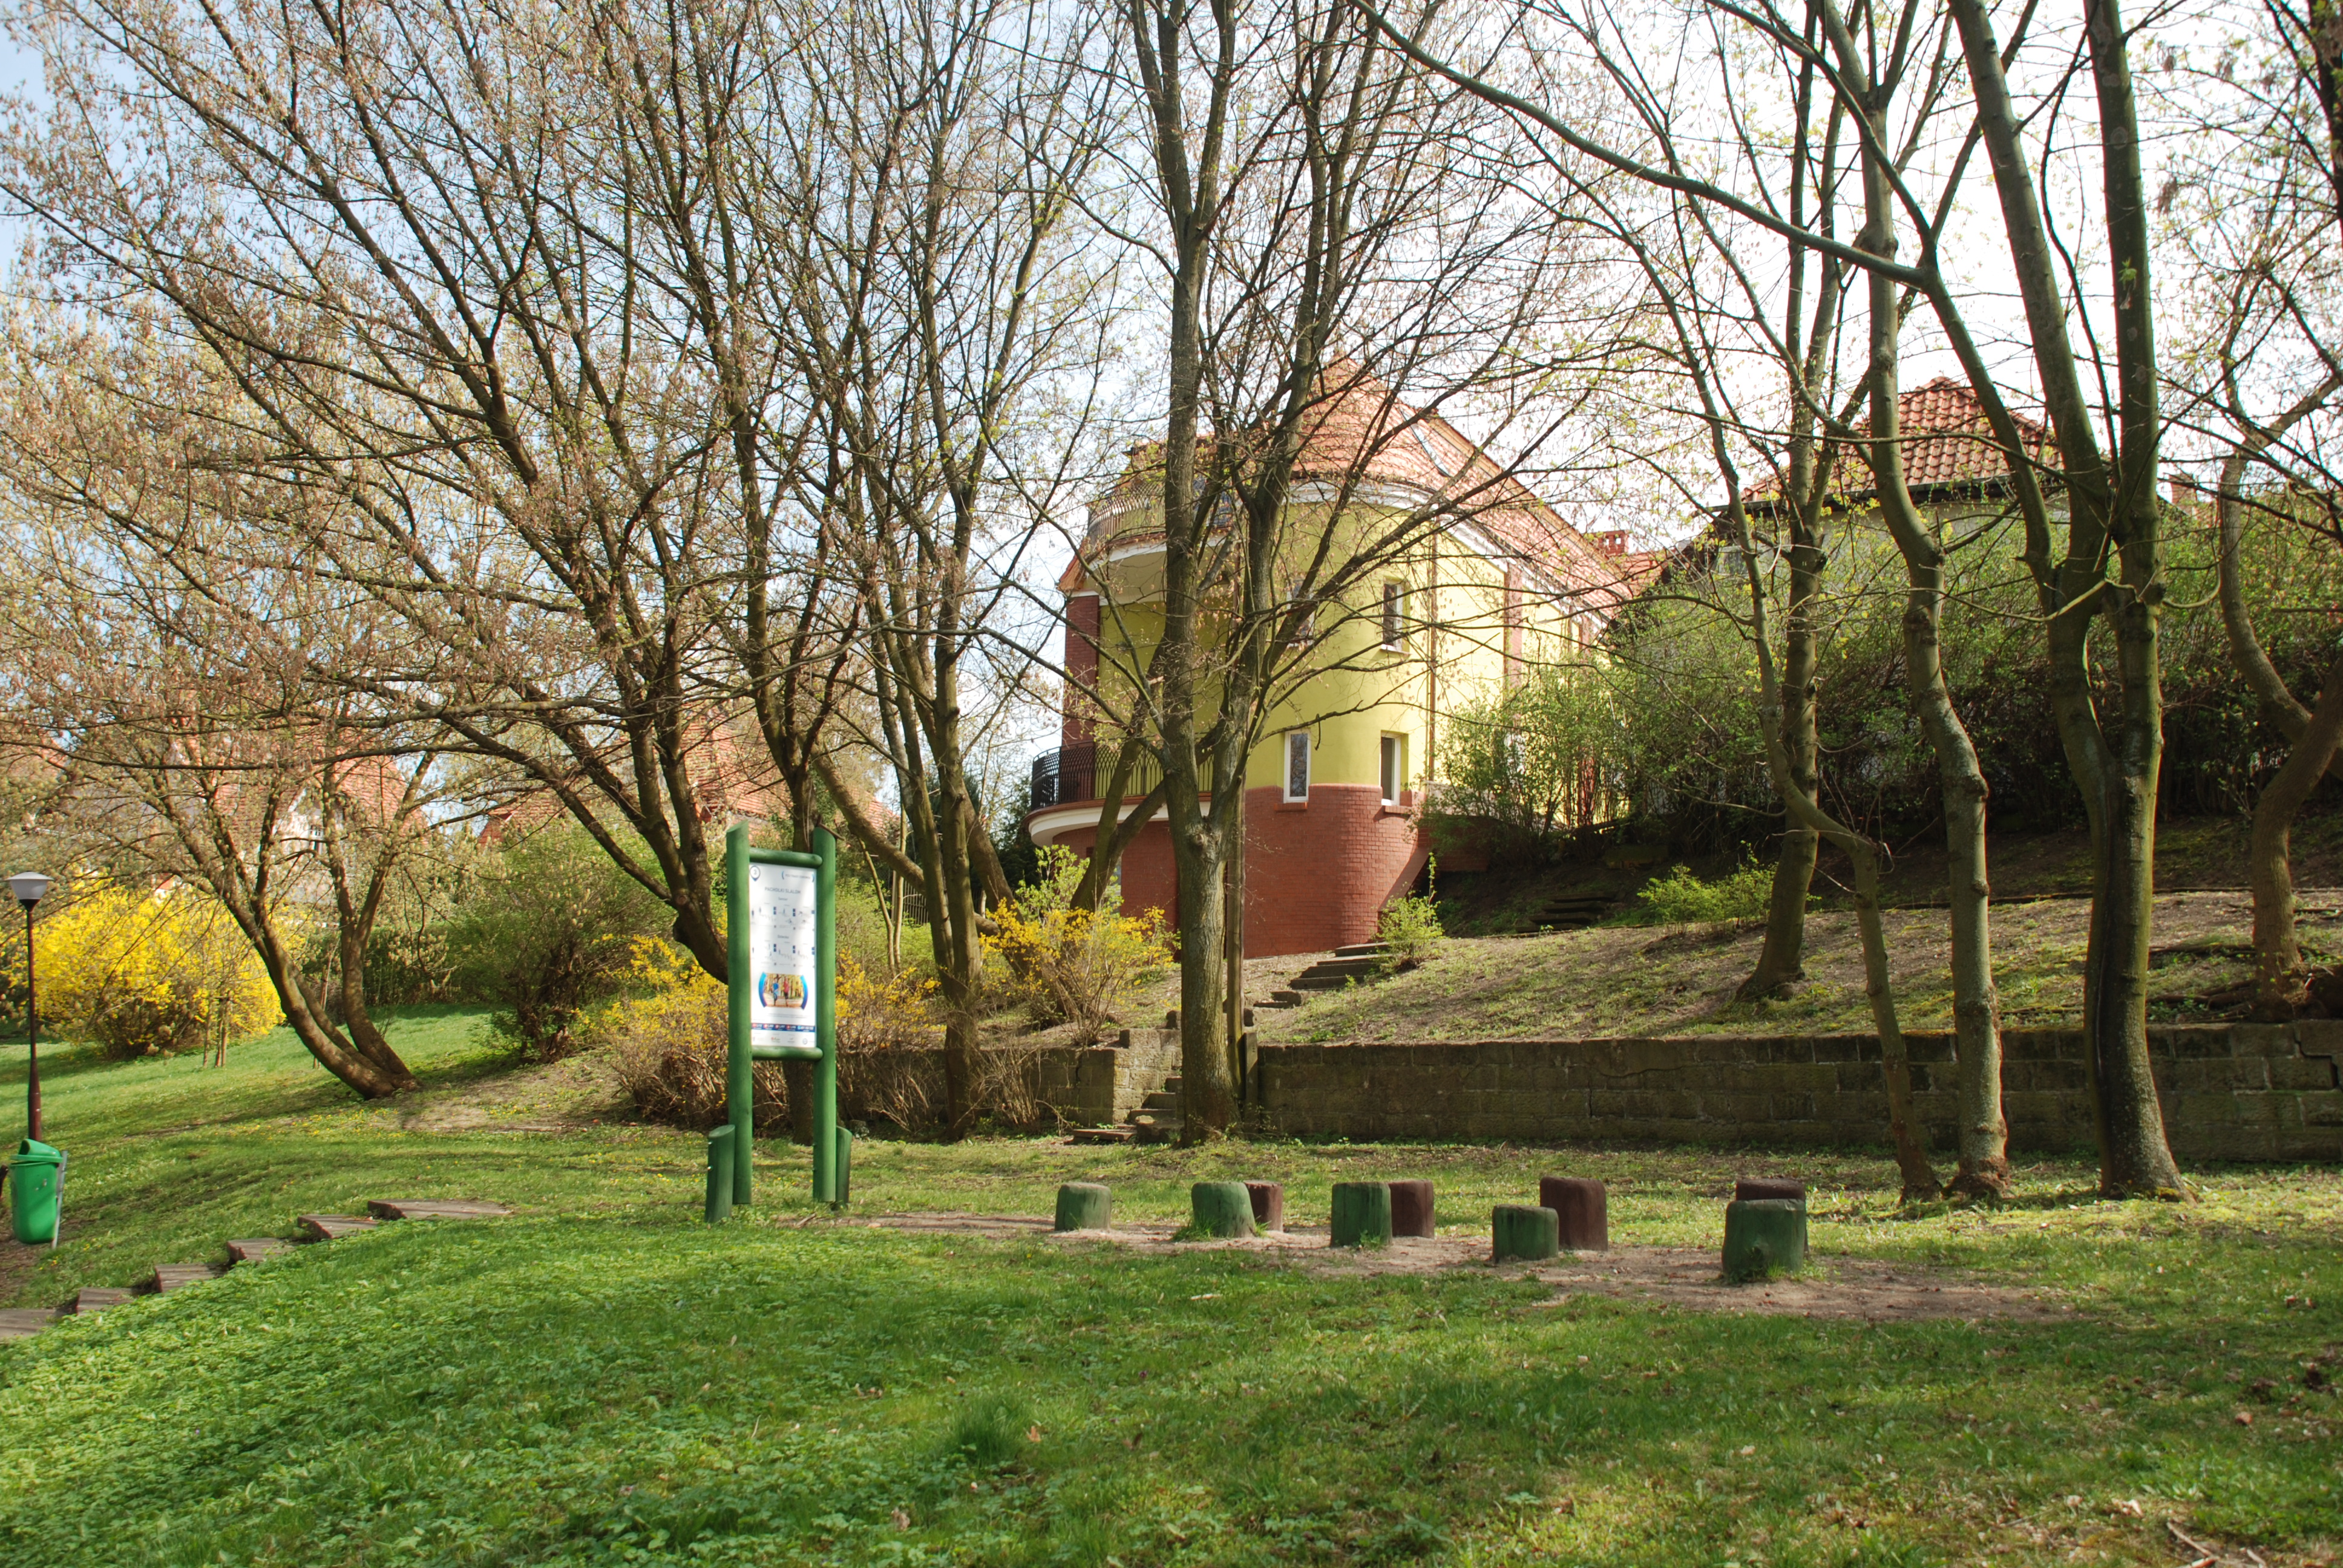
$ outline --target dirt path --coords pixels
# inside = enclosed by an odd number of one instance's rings
[[[1151,1254],[1221,1251],[1268,1255],[1282,1262],[1332,1275],[1416,1275],[1460,1270],[1542,1281],[1556,1288],[1548,1308],[1580,1294],[1650,1301],[1695,1311],[1888,1322],[1934,1320],[2054,1322],[2067,1319],[2073,1311],[2033,1292],[1985,1284],[1953,1272],[1871,1260],[1823,1256],[1799,1277],[1736,1286],[1721,1281],[1716,1253],[1702,1249],[1628,1246],[1606,1252],[1566,1254],[1551,1263],[1492,1265],[1485,1241],[1463,1237],[1404,1238],[1377,1249],[1332,1249],[1323,1227],[1304,1227],[1239,1240],[1175,1242],[1170,1223],[1125,1224],[1107,1230],[1056,1233],[1049,1219],[930,1211],[804,1222],[923,1234],[1047,1241],[1067,1246],[1110,1245]]]

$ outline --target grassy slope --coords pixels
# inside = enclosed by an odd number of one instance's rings
[[[1808,919],[1808,984],[1787,1000],[1736,1004],[1733,993],[1754,968],[1764,935],[1759,922],[1685,928],[1608,927],[1535,937],[1451,939],[1422,970],[1343,992],[1323,993],[1297,1010],[1261,1012],[1264,1040],[1316,1040],[1851,1031],[1872,1030],[1851,914],[1820,910]],[[2087,903],[2064,900],[1996,904],[1992,911],[1996,979],[2009,1027],[2043,1026],[2079,1022]],[[2150,1015],[2161,1020],[2203,1020],[2217,1015],[2196,1000],[2249,976],[2250,899],[2240,893],[2183,893],[2158,899]],[[1901,1019],[1908,1029],[1948,1029],[1952,1022],[1948,938],[1942,910],[1890,910],[1886,921]],[[2343,959],[2343,930],[2331,897],[2307,900],[2301,938],[2314,962]]]
[[[1735,1170],[1775,1164],[1815,1182],[1819,1251],[1956,1264],[2056,1292],[2078,1309],[2070,1323],[1858,1325],[1720,1317],[1584,1298],[1552,1307],[1543,1288],[1479,1271],[1435,1280],[1327,1278],[1227,1252],[1162,1258],[824,1226],[805,1229],[803,1158],[769,1147],[767,1200],[721,1231],[694,1224],[696,1139],[618,1125],[553,1133],[403,1131],[417,1108],[353,1104],[278,1044],[244,1048],[225,1074],[178,1062],[73,1066],[50,1080],[57,1140],[75,1152],[73,1236],[15,1297],[37,1302],[237,1234],[283,1232],[293,1211],[400,1192],[501,1197],[524,1213],[489,1225],[394,1225],[0,1348],[0,1559],[64,1563],[1035,1562],[1214,1564],[1279,1561],[1815,1564],[2171,1560],[2160,1519],[2256,1543],[2277,1563],[2316,1561],[2341,1543],[2330,1394],[2302,1394],[2303,1363],[2343,1341],[2343,1178],[2332,1171],[2212,1172],[2195,1208],[2090,1202],[2083,1167],[2030,1165],[2023,1201],[1999,1212],[1893,1213],[1884,1160],[1843,1156],[1230,1144],[1201,1151],[1079,1150],[1040,1140],[863,1146],[857,1206],[1043,1212],[1059,1180],[1109,1179],[1126,1218],[1179,1214],[1189,1181],[1236,1173],[1282,1176],[1297,1219],[1321,1219],[1332,1180],[1429,1174],[1463,1229],[1556,1167],[1608,1178],[1619,1241],[1715,1243],[1720,1198]],[[401,1044],[455,1096],[527,1107],[542,1078],[494,1079],[462,1016],[408,1020]]]

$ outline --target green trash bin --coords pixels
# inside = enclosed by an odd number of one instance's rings
[[[21,1244],[54,1243],[57,1235],[62,1171],[65,1161],[64,1151],[29,1138],[23,1140],[9,1167],[14,1235]]]

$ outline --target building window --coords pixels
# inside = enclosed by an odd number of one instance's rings
[[[1380,738],[1380,775],[1382,801],[1388,806],[1399,804],[1404,782],[1404,758],[1403,737],[1387,733]]]
[[[1285,761],[1283,799],[1289,802],[1303,802],[1308,799],[1311,769],[1311,739],[1308,730],[1288,732],[1285,738]]]
[[[1404,584],[1386,581],[1383,588],[1382,614],[1382,643],[1386,649],[1396,649],[1403,646],[1404,630],[1405,592]]]

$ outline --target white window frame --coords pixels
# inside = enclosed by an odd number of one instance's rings
[[[1405,736],[1395,733],[1385,733],[1379,738],[1379,779],[1381,783],[1383,804],[1394,807],[1400,803],[1405,786]]]
[[[1282,799],[1287,803],[1307,803],[1312,772],[1312,737],[1307,729],[1286,732],[1283,741],[1282,763],[1281,775]],[[1297,794],[1293,788],[1298,747],[1302,789]]]

